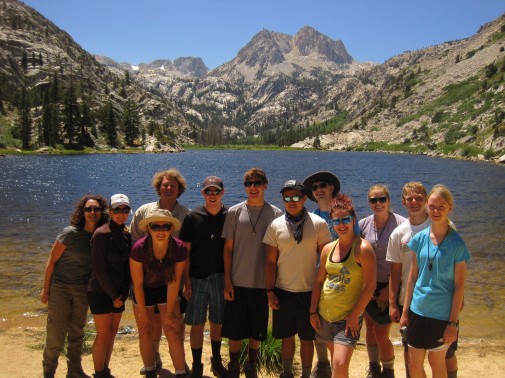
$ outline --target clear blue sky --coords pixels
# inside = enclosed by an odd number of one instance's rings
[[[466,38],[476,33],[480,26],[495,19],[505,12],[505,0],[255,0],[24,0],[26,4],[34,8],[72,36],[74,40],[90,53],[105,55],[117,61],[134,64],[151,62],[156,59],[173,59],[186,56],[201,57],[209,68],[214,68],[233,59],[255,34],[264,29],[294,35],[303,26],[308,25],[333,39],[341,39],[351,56],[359,62],[372,61],[380,63],[407,50],[415,50],[448,41]]]

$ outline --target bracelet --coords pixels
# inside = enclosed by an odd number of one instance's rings
[[[448,320],[447,325],[450,326],[454,327],[459,328],[459,324],[456,322],[449,321]]]

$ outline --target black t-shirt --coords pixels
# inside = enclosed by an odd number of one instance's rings
[[[190,265],[189,276],[195,278],[205,278],[212,274],[224,272],[223,250],[224,246],[224,240],[221,235],[226,215],[228,208],[224,206],[218,214],[212,215],[202,206],[190,212],[185,217],[179,237],[183,241],[191,243],[190,258]]]

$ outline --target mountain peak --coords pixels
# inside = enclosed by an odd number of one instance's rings
[[[294,47],[302,56],[315,55],[326,58],[328,60],[338,64],[349,64],[353,62],[353,58],[348,53],[342,41],[340,40],[333,40],[313,28],[309,26],[305,26],[299,30],[293,39],[293,43]]]

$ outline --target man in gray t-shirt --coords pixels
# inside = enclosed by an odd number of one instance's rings
[[[244,370],[247,378],[257,377],[256,364],[260,342],[266,339],[268,320],[268,307],[266,291],[264,270],[265,262],[265,247],[262,242],[264,234],[271,221],[282,214],[280,209],[264,201],[264,196],[268,183],[266,175],[260,168],[253,168],[244,173],[244,185],[247,195],[247,200],[231,207],[226,217],[222,235],[225,240],[224,251],[225,288],[224,293],[226,301],[222,332],[222,336],[229,339],[230,362],[228,366],[229,370],[228,378],[238,378],[240,374],[240,365],[241,339],[249,339],[248,361]]]

